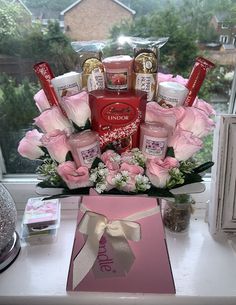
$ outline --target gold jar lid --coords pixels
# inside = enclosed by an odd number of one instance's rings
[[[137,73],[155,73],[157,70],[157,59],[154,53],[150,52],[143,52],[136,56],[134,60],[134,71]]]
[[[83,73],[86,74],[91,74],[93,70],[98,69],[99,69],[101,73],[102,71],[103,73],[104,69],[102,62],[99,59],[95,58],[90,58],[86,60],[83,65]]]

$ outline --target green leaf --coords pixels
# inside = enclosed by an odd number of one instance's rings
[[[173,147],[168,147],[167,150],[166,157],[171,157],[175,158],[174,150]]]
[[[43,201],[46,200],[51,200],[61,198],[66,198],[71,196],[68,194],[69,195],[57,194],[56,195],[52,195],[52,196],[45,197],[42,199]]]
[[[152,185],[150,189],[148,191],[148,196],[155,197],[171,197],[173,198],[174,196],[170,191],[169,189],[158,188]]]
[[[203,181],[202,176],[198,174],[194,173],[190,173],[192,174],[186,174],[185,177],[185,181],[183,185],[194,183]]]
[[[80,132],[86,130],[91,129],[91,123],[89,119],[88,118],[84,126],[80,127],[75,123],[73,121],[72,124],[76,132]]]
[[[184,183],[182,184],[177,184],[173,187],[171,188],[173,189],[186,185],[199,182],[202,182],[203,180],[201,176],[202,175],[200,175],[196,173],[189,173],[191,174],[186,174],[184,178]]]
[[[139,193],[131,192],[127,192],[120,190],[116,188],[114,188],[110,190],[102,193],[103,196],[103,194],[118,195],[136,195]]]
[[[82,188],[72,189],[67,188],[63,189],[63,191],[62,195],[88,195],[89,193],[89,191],[91,187],[80,187]]]
[[[200,173],[206,171],[206,170],[214,165],[214,162],[210,161],[207,162],[201,165],[194,169],[194,173]]]
[[[65,160],[68,161],[74,161],[71,151],[68,151],[66,155],[66,156]]]
[[[58,185],[52,185],[48,180],[44,180],[40,182],[35,186],[37,186],[43,188],[59,188],[62,186]]]
[[[40,146],[40,148],[44,153],[46,155],[42,157],[49,156],[49,154],[47,148],[44,146]]]
[[[97,168],[99,163],[103,163],[104,165],[104,163],[100,158],[96,157],[93,162],[91,168],[92,169]]]

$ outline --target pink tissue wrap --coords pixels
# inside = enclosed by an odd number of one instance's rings
[[[112,292],[152,293],[175,294],[175,287],[168,255],[162,221],[160,211],[156,214],[136,221],[141,224],[141,240],[137,242],[133,241],[128,241],[135,256],[135,260],[129,272],[125,275],[102,278],[96,278],[92,269],[84,278],[75,289],[75,291]],[[157,200],[154,198],[130,196],[109,196],[87,196],[83,197],[82,203],[89,209],[96,213],[105,215],[109,220],[122,219],[132,214],[142,211],[154,208],[157,204]],[[73,261],[76,256],[84,244],[86,237],[76,229],[75,238],[72,253],[67,283],[67,291],[73,291],[72,287],[73,271]],[[78,214],[77,225],[84,214],[80,210]],[[112,272],[116,272],[122,274],[119,269]],[[111,256],[111,252],[107,255]]]

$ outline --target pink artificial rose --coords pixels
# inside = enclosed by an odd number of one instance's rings
[[[119,169],[119,165],[118,158],[119,156],[115,151],[111,150],[107,150],[101,155],[101,159],[109,170],[110,171],[117,171]]]
[[[172,74],[168,74],[160,73],[160,71],[157,75],[157,80],[159,84],[161,82],[172,81],[173,77],[173,76]]]
[[[88,93],[85,91],[83,91],[79,93],[68,97],[64,97],[60,103],[62,107],[66,113],[69,119],[73,121],[77,126],[81,127],[85,126],[86,122],[91,119],[91,111],[88,102]]]
[[[36,103],[36,105],[40,112],[42,112],[47,109],[51,108],[51,107],[45,94],[43,89],[39,90],[34,96],[34,99]]]
[[[68,161],[63,163],[62,163],[57,167],[57,171],[58,173],[65,182],[67,185],[69,189],[74,189],[83,187],[92,186],[92,184],[89,180],[89,172],[87,167],[80,166],[78,169],[75,163],[76,162]]]
[[[165,108],[161,107],[158,103],[154,102],[148,102],[146,106],[146,112],[145,121],[148,122],[156,122],[164,124],[169,130],[173,130],[176,126],[176,118],[174,110],[174,108],[178,108],[177,107],[171,108]]]
[[[191,157],[198,151],[203,147],[203,142],[199,138],[194,136],[193,133],[182,129],[178,127],[175,131],[171,138],[169,140],[168,145],[169,147],[173,147],[175,156],[176,159],[180,161],[184,161],[190,158]]]
[[[182,76],[178,75],[175,77],[174,78],[172,74],[168,74],[158,73],[157,78],[158,83],[166,81],[171,82],[176,82],[181,84],[185,86],[187,84],[188,80],[188,79],[183,78]]]
[[[135,192],[136,190],[136,185],[135,176],[130,176],[128,181],[127,181],[126,185],[122,187],[122,191],[129,192]]]
[[[211,104],[208,103],[201,99],[197,98],[196,98],[194,102],[193,107],[197,108],[205,112],[208,116],[215,115],[216,113]]]
[[[108,191],[114,188],[115,188],[115,184],[114,180],[115,176],[118,172],[119,171],[109,171],[108,175],[106,177],[106,191]]]
[[[170,157],[166,157],[164,160],[158,159],[151,159],[147,164],[146,174],[150,180],[153,185],[159,188],[163,188],[167,186],[166,185],[170,178],[169,170],[173,168],[175,168],[179,167],[179,161],[174,158]]]
[[[133,164],[133,156],[134,156],[133,152],[129,151],[126,151],[122,153],[121,156],[121,162],[124,162],[129,164]]]
[[[144,170],[141,166],[130,164],[123,162],[125,163],[122,163],[120,167],[120,171],[125,171],[129,172],[130,176],[135,176],[140,174],[142,175],[144,174]]]
[[[18,147],[18,151],[20,155],[31,160],[34,160],[39,158],[44,155],[44,153],[40,147],[42,144],[40,140],[43,135],[44,134],[37,132],[39,131],[35,129],[31,131],[28,131],[25,136],[19,143]]]
[[[70,149],[68,144],[67,141],[67,137],[65,132],[57,129],[55,130],[50,132],[42,136],[41,141],[43,145],[47,148],[48,152],[52,159],[56,160],[57,162],[61,163],[65,161],[66,155]]]
[[[213,129],[215,125],[214,121],[208,117],[208,115],[203,111],[197,108],[193,107],[182,107],[182,112],[181,117],[177,118],[178,122],[178,126],[182,129],[191,132],[196,137],[201,138],[205,136],[210,133]]]
[[[45,133],[50,132],[56,129],[58,129],[62,131],[65,130],[71,130],[72,126],[69,120],[63,115],[61,111],[58,107],[55,106],[50,109],[43,111],[39,116],[34,119],[36,125]]]

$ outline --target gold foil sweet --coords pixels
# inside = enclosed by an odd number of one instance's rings
[[[156,73],[157,71],[157,59],[156,55],[152,52],[143,52],[141,53],[135,57],[134,62],[134,69],[135,73]]]
[[[104,67],[102,63],[99,59],[95,58],[90,58],[86,60],[85,61],[82,68],[83,70],[83,77],[82,75],[83,83],[83,87],[86,87],[89,92],[95,90],[100,89],[104,89],[105,85],[104,76]]]
[[[93,70],[98,69],[100,69],[100,72],[104,72],[104,68],[102,63],[99,59],[95,58],[90,58],[86,60],[83,65],[83,73],[86,74],[91,74]]]
[[[151,101],[156,99],[156,93],[157,79],[156,81],[157,74],[158,62],[156,54],[153,51],[149,50],[142,50],[138,52],[137,52],[135,57],[134,60],[134,88],[138,90],[141,90],[147,92],[147,101]]]

